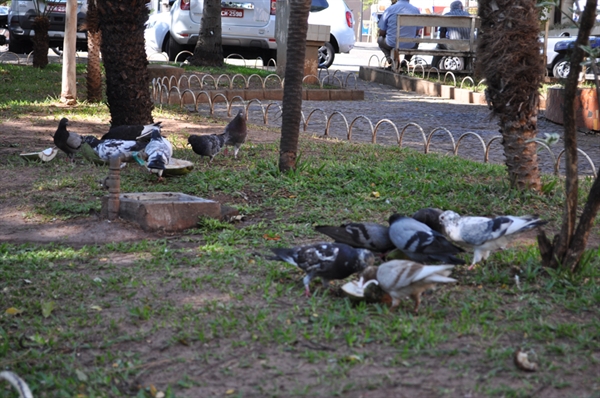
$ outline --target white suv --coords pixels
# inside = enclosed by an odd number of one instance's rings
[[[222,45],[226,46],[262,49],[271,56],[276,48],[275,33],[275,9],[276,0],[270,0],[234,1],[222,0],[221,4],[222,28]],[[173,61],[179,52],[186,50],[193,52],[198,38],[203,9],[203,0],[175,0],[170,12],[171,18],[169,30],[163,38],[157,37],[156,44],[160,49],[168,54],[169,60]]]
[[[314,11],[309,13],[308,24],[330,25],[330,40],[323,45],[319,50],[319,67],[328,68],[332,65],[335,53],[349,53],[355,44],[354,19],[353,15],[351,11],[343,0],[327,0],[329,4],[327,8],[320,11]]]

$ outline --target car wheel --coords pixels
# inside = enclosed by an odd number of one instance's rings
[[[567,77],[570,71],[570,63],[565,57],[561,57],[554,65],[552,70],[554,78],[559,78],[563,79]]]
[[[463,58],[455,57],[443,57],[440,61],[438,67],[439,69],[444,70],[456,70],[456,71],[465,69],[464,68],[464,62]]]
[[[334,60],[335,49],[334,49],[332,44],[328,42],[325,42],[324,45],[319,48],[318,52],[318,56],[319,68],[329,68],[332,64]]]
[[[11,37],[9,41],[9,44],[8,51],[18,54],[26,54],[30,53],[33,49],[33,46],[31,41],[27,40],[19,40],[13,37]],[[17,35],[12,35],[15,36]]]
[[[169,61],[175,61],[178,54],[184,50],[183,46],[178,43],[169,35],[168,38],[166,51],[169,58]],[[184,61],[181,59],[177,60],[180,61]]]

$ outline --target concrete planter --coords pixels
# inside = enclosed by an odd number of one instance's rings
[[[600,131],[600,119],[598,101],[595,88],[578,88],[577,93],[577,97],[575,101],[576,115],[576,126],[588,130]],[[558,124],[564,124],[563,114],[564,110],[564,88],[560,87],[552,87],[547,90],[545,117]]]

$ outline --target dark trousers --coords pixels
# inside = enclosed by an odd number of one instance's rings
[[[391,51],[395,48],[393,47],[388,45],[386,41],[384,36],[379,36],[378,39],[378,43],[379,47],[384,54],[389,64],[392,64],[391,53]],[[405,55],[404,58],[405,61],[408,62],[412,59],[412,55]],[[410,49],[417,49],[418,47],[418,43],[415,43],[413,47]]]

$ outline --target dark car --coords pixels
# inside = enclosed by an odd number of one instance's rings
[[[17,53],[29,53],[32,49],[32,39],[34,35],[33,23],[37,13],[32,0],[21,1],[12,1],[9,15],[8,28],[10,34],[9,51]],[[50,47],[57,47],[62,48],[64,39],[65,24],[66,18],[66,2],[61,0],[49,1],[45,3],[40,2],[40,7],[49,7],[51,11],[47,14],[50,21],[50,26],[48,34],[50,41]],[[87,47],[87,32],[79,29],[85,22],[87,7],[87,0],[78,0],[77,5],[77,45],[78,49],[85,50]]]
[[[552,69],[553,76],[559,78],[566,78],[570,70],[570,55],[574,48],[576,39],[574,36],[573,38],[557,42],[554,47],[554,50],[557,54],[554,59]],[[595,48],[600,47],[600,37],[591,36],[589,39],[589,45],[592,49]]]

